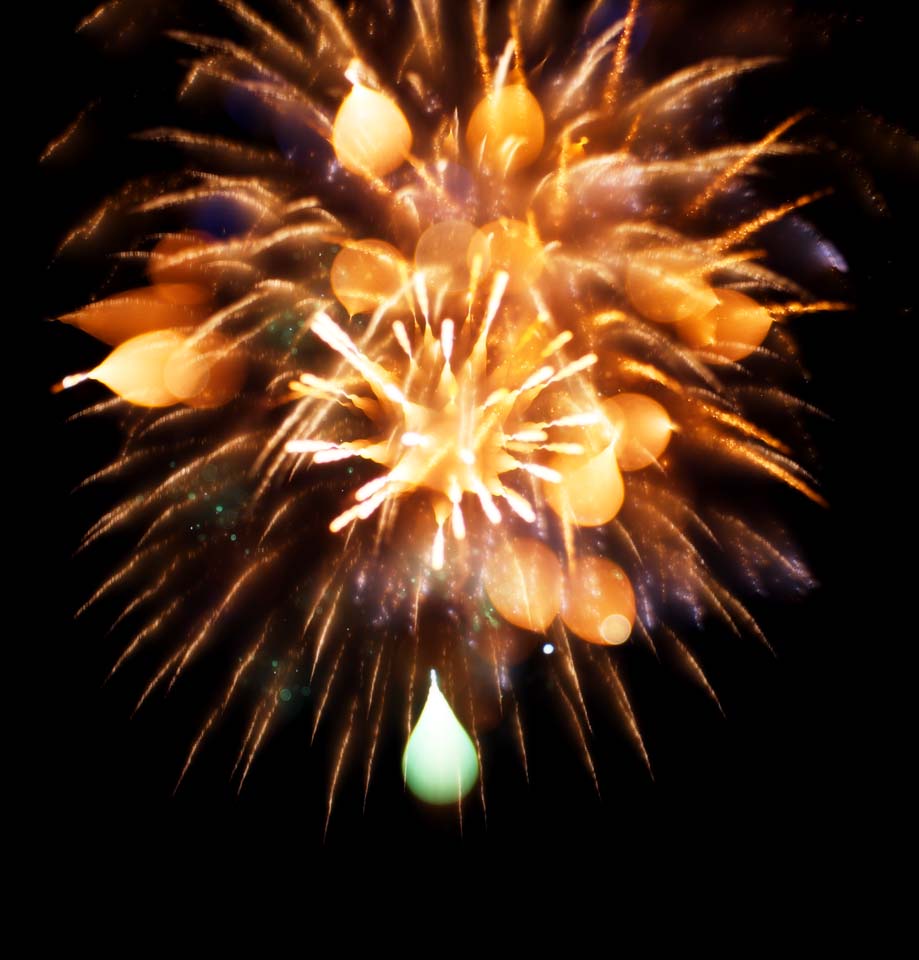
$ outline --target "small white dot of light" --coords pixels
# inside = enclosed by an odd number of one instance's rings
[[[544,654],[548,655],[553,653],[555,649],[553,644],[548,642],[543,645],[542,650]]]

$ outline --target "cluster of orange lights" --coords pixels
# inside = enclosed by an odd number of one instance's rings
[[[559,614],[565,625],[576,635],[589,642],[600,645],[619,645],[628,639],[637,614],[633,587],[624,571],[615,563],[597,555],[582,555],[564,572],[556,554],[534,538],[520,537],[501,542],[490,554],[484,570],[484,585],[490,601],[503,618],[519,628],[545,633]]]
[[[710,270],[702,259],[682,251],[666,248],[647,251],[633,258],[626,271],[626,291],[633,305],[647,319],[673,327],[678,337],[690,347],[703,353],[710,362],[743,360],[763,343],[771,328],[772,318],[768,310],[749,296],[733,289],[714,287],[707,282],[706,275]]]
[[[60,318],[115,348],[94,370],[65,379],[64,386],[86,379],[98,380],[127,402],[144,407],[163,407],[179,404],[195,407],[216,407],[226,403],[238,394],[246,375],[246,355],[222,334],[207,328],[212,308],[212,294],[204,266],[182,262],[182,251],[191,251],[210,241],[198,233],[168,235],[159,242],[147,262],[150,285],[101,299]]]
[[[540,281],[547,255],[532,223],[504,217],[480,227],[463,220],[447,220],[433,224],[419,236],[412,265],[395,247],[375,238],[346,243],[336,257],[331,270],[332,291],[349,314],[382,309],[398,312],[409,309],[413,278],[420,280],[430,302],[469,289],[470,275],[504,274],[509,296],[523,294]],[[617,645],[629,637],[636,617],[635,596],[627,576],[618,565],[600,556],[586,555],[571,559],[566,571],[552,549],[531,536],[498,538],[484,566],[483,579],[488,598],[505,621],[527,630],[544,633],[558,616],[573,633],[590,643]],[[665,408],[653,398],[632,392],[601,399],[590,392],[591,415],[565,434],[576,442],[553,445],[565,449],[550,456],[540,481],[545,501],[565,523],[585,527],[605,525],[617,515],[626,496],[621,471],[639,470],[658,462],[669,442],[674,426]],[[466,144],[470,155],[484,175],[506,176],[535,162],[544,145],[544,120],[538,101],[523,84],[510,84],[484,98],[473,111],[466,130]],[[339,160],[346,169],[372,178],[391,172],[410,156],[411,134],[398,106],[385,95],[357,85],[339,109],[332,138]],[[651,319],[674,323],[707,346],[727,330],[735,337],[740,305],[729,297],[722,302],[708,287],[709,298],[698,298],[706,310],[672,317],[665,307]],[[680,263],[680,279],[674,282],[670,271],[657,271],[653,258],[630,274],[628,283],[636,306],[667,301],[679,314],[686,296],[678,289],[686,272]],[[569,394],[560,394],[563,415],[580,412]]]
[[[181,255],[209,240],[194,233],[163,238],[148,260],[150,286],[109,297],[62,318],[116,348],[95,370],[77,377],[99,380],[131,404],[153,407],[181,404],[209,407],[225,403],[238,393],[246,373],[245,355],[213,325],[212,288],[200,258]],[[521,297],[536,287],[546,268],[548,254],[531,220],[501,218],[480,226],[458,218],[436,222],[420,234],[411,263],[398,248],[376,237],[343,242],[330,269],[331,290],[349,315],[374,312],[405,317],[415,315],[419,298],[425,301],[422,313],[440,316],[445,302],[471,304],[475,285],[499,277],[500,296]],[[615,518],[626,497],[622,474],[658,464],[675,428],[666,409],[653,398],[635,392],[600,398],[587,386],[587,405],[563,393],[553,421],[535,427],[570,423],[564,434],[539,447],[548,458],[531,471],[538,477],[544,500],[566,527],[600,527]],[[566,570],[549,547],[527,536],[500,539],[485,564],[483,582],[492,604],[510,624],[543,633],[558,616],[573,633],[591,643],[613,645],[627,640],[636,616],[634,589],[620,567],[600,556],[570,554]],[[763,342],[773,321],[769,311],[745,294],[708,283],[714,269],[699,256],[673,247],[636,251],[623,274],[624,293],[644,319],[671,327],[676,336],[711,362],[743,360]],[[330,139],[341,167],[373,183],[411,160],[412,130],[398,105],[389,96],[356,82],[336,114]],[[545,126],[539,102],[522,83],[508,83],[484,97],[472,112],[466,130],[466,148],[483,176],[503,179],[535,162],[544,148]],[[428,466],[413,482],[429,491],[440,527],[447,514],[447,501],[474,490],[486,507],[492,496],[505,496],[513,507],[521,498],[484,474],[458,486],[454,477],[433,483]],[[450,419],[439,408],[428,438],[414,430],[402,433],[401,442],[455,446],[459,460],[472,455],[444,424]],[[314,331],[347,358],[354,344],[327,316]],[[440,361],[449,368],[454,322],[440,334]],[[329,461],[331,444],[308,440],[290,449],[320,453]],[[371,513],[359,505],[342,515],[334,529]],[[411,357],[404,326],[397,320],[403,339],[398,342]],[[412,486],[412,477],[402,477],[398,494]],[[453,411],[450,423],[468,420],[466,413]],[[361,455],[391,466],[388,456]],[[543,434],[543,429],[523,429],[518,436]],[[411,403],[399,399],[407,423]],[[516,512],[532,523],[527,504]]]

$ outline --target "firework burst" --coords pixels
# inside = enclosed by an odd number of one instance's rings
[[[563,14],[551,3],[351,5],[312,0],[264,9],[224,0],[241,40],[174,30],[193,58],[180,96],[218,92],[275,142],[258,144],[177,128],[148,130],[144,138],[178,147],[188,162],[175,176],[129,184],[65,239],[64,248],[85,244],[111,224],[130,222],[133,239],[116,259],[126,273],[143,268],[148,283],[97,299],[62,318],[115,348],[96,369],[66,378],[62,387],[97,379],[117,394],[92,409],[123,414],[126,440],[121,457],[86,483],[117,476],[139,484],[88,531],[83,547],[125,530],[135,539],[131,554],[86,603],[126,595],[116,623],[134,632],[114,670],[144,647],[160,647],[162,662],[139,698],[174,687],[211,647],[228,649],[222,692],[194,737],[179,780],[266,656],[277,665],[251,709],[236,768],[240,786],[284,706],[301,687],[314,697],[312,735],[331,711],[341,718],[328,795],[329,810],[346,770],[359,763],[366,797],[387,715],[399,711],[406,736],[412,729],[431,668],[483,761],[483,729],[503,716],[527,765],[525,728],[512,682],[514,665],[540,641],[558,654],[545,662],[578,749],[593,776],[588,686],[616,703],[643,758],[648,759],[614,649],[627,642],[670,645],[713,698],[714,692],[678,627],[711,616],[765,639],[734,587],[780,577],[807,586],[803,565],[713,494],[725,473],[756,472],[821,503],[813,481],[771,423],[794,421],[806,407],[775,381],[795,360],[787,319],[832,308],[771,267],[760,231],[820,197],[811,193],[768,208],[757,204],[752,187],[760,165],[798,150],[787,138],[799,117],[791,117],[752,142],[694,146],[692,128],[707,102],[768,60],[709,60],[641,90],[627,69],[638,4],[612,22],[603,2],[585,7],[568,46],[553,42]],[[134,4],[118,0],[97,10],[87,25],[132,23]],[[214,210],[235,229],[214,230]]]

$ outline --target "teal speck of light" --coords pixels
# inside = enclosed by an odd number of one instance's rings
[[[215,508],[216,513],[220,514],[221,513],[222,513],[224,509],[222,505],[217,505]]]
[[[237,535],[235,534],[231,534],[230,539],[232,542],[236,542],[237,538]]]
[[[285,688],[280,691],[280,699],[285,702],[291,701],[292,695],[291,690]]]
[[[279,661],[275,659],[271,661],[271,665],[273,668],[277,668],[279,663]]]

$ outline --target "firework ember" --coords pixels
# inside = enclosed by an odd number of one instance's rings
[[[625,645],[668,645],[715,697],[679,626],[714,618],[766,641],[740,596],[742,585],[778,576],[806,587],[808,571],[728,504],[723,478],[759,474],[821,504],[821,496],[780,429],[805,408],[779,381],[795,365],[789,320],[841,305],[817,300],[772,265],[763,230],[820,198],[817,193],[759,205],[754,192],[758,170],[794,152],[795,115],[749,142],[694,145],[693,126],[742,74],[769,68],[769,60],[711,59],[642,88],[628,58],[640,13],[635,1],[615,21],[602,1],[584,6],[569,44],[556,46],[557,25],[573,16],[551,1],[339,5],[330,0],[256,6],[222,0],[236,31],[232,39],[185,30],[171,33],[193,59],[180,95],[186,101],[218,92],[240,117],[257,117],[258,142],[169,127],[143,134],[180,151],[187,162],[175,175],[129,184],[65,240],[65,248],[86,244],[110,225],[130,223],[117,290],[60,318],[114,348],[95,369],[67,377],[61,387],[97,380],[116,395],[93,408],[123,415],[126,445],[118,461],[86,482],[114,477],[139,484],[89,530],[85,547],[116,531],[134,537],[134,550],[87,602],[128,595],[116,621],[133,634],[114,670],[144,647],[160,648],[162,661],[139,698],[170,689],[210,651],[227,649],[219,697],[192,740],[180,781],[224,714],[238,702],[250,711],[236,769],[240,786],[289,699],[310,685],[313,736],[326,716],[338,718],[327,810],[345,778],[357,774],[367,797],[381,738],[403,736],[405,781],[423,800],[456,805],[477,784],[484,805],[488,775],[486,730],[500,722],[513,734],[526,772],[528,743],[513,669],[539,645],[575,748],[591,772],[590,705],[600,690],[621,711],[639,752],[648,759],[618,662]],[[111,30],[132,19],[135,4],[114,0],[86,22]],[[251,679],[272,655],[276,667],[253,703]]]

